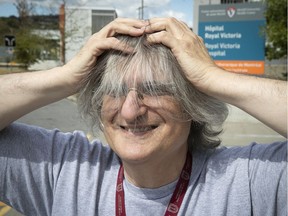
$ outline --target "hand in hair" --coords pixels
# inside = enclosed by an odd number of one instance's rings
[[[206,79],[206,74],[217,67],[211,58],[203,42],[203,39],[195,34],[186,24],[174,18],[155,18],[149,20],[149,26],[146,27],[145,31],[148,35],[147,40],[152,43],[161,43],[165,45],[170,48],[181,66],[187,77],[195,86],[202,88],[203,83]]]
[[[77,92],[77,88],[82,79],[86,77],[89,71],[96,66],[97,57],[102,54],[104,50],[111,49],[115,49],[128,52],[132,50],[113,36],[117,34],[125,34],[133,36],[139,36],[143,34],[145,26],[149,23],[144,21],[132,19],[117,19],[110,23],[97,33],[91,36],[90,38],[77,55],[69,62],[64,66],[55,68],[45,71],[4,75],[0,77],[0,104],[6,104],[0,107],[0,130],[2,129],[12,122],[24,115],[36,109],[64,98]]]
[[[132,36],[139,36],[143,34],[145,27],[149,22],[140,20],[133,19],[121,18],[117,18],[104,27],[98,32],[92,35],[83,47],[73,59],[63,66],[66,70],[70,71],[71,76],[73,84],[78,84],[81,80],[96,64],[97,58],[106,50],[113,49],[128,52],[134,51],[130,47],[116,39],[114,36],[118,34],[124,34]]]
[[[157,18],[149,20],[149,26],[146,26],[145,33],[149,34],[148,41],[152,43],[161,43],[170,48],[190,82],[201,91],[224,102],[234,105],[245,111],[276,131],[284,136],[287,136],[287,82],[278,80],[262,79],[258,77],[248,76],[241,74],[231,73],[222,69],[217,66],[210,57],[208,52],[201,38],[191,31],[187,25],[173,18]]]

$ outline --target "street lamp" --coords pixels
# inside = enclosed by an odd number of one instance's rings
[[[144,17],[144,0],[141,0],[141,18],[143,21]]]
[[[144,0],[141,0],[141,6],[137,9],[139,10],[138,13],[138,18],[143,20],[144,18]]]

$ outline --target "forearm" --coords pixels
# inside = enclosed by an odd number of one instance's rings
[[[186,25],[174,18],[155,18],[149,20],[149,26],[145,27],[145,32],[149,34],[147,38],[150,43],[161,43],[170,48],[187,78],[193,85],[201,91],[224,102],[234,105],[245,111],[276,131],[284,136],[287,136],[287,85],[285,81],[279,81],[266,79],[233,73],[223,70],[216,66],[210,56],[202,38],[198,36]]]
[[[19,118],[24,115],[36,109],[46,105],[62,99],[74,93],[76,88],[74,89],[69,81],[69,72],[64,70],[60,67],[45,71],[33,72],[21,73],[5,75],[0,76],[0,130]]]
[[[72,94],[76,93],[78,87],[96,65],[97,59],[105,50],[114,49],[129,53],[133,51],[133,48],[129,47],[114,37],[115,34],[127,34],[133,36],[139,36],[143,34],[145,27],[149,23],[145,21],[133,19],[117,18],[106,26],[102,28],[99,32],[92,35],[75,57],[70,60],[67,64],[61,67],[52,69],[48,71],[26,73],[0,76],[0,130],[2,129],[15,120],[24,115],[38,108],[66,97]]]
[[[215,68],[214,70],[209,71],[210,74],[205,83],[206,87],[202,87],[202,91],[227,103],[234,105],[250,114],[285,137],[287,137],[287,82],[278,80],[274,80],[238,74],[228,72],[221,69]]]

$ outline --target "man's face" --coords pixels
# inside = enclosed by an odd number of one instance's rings
[[[157,89],[160,93],[156,96],[144,91],[138,90],[142,83],[136,88],[128,86],[125,95],[120,96],[110,95],[104,96],[101,114],[102,121],[104,128],[104,134],[109,145],[120,158],[124,161],[132,163],[140,163],[148,160],[159,159],[165,157],[169,157],[174,160],[177,160],[177,153],[187,151],[187,140],[190,129],[190,121],[179,120],[183,115],[180,107],[171,94],[167,93],[163,85]]]

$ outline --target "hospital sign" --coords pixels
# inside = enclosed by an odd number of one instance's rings
[[[203,38],[210,55],[214,60],[216,64],[230,71],[253,74],[264,74],[265,56],[265,40],[263,30],[265,25],[264,10],[264,5],[261,3],[244,3],[242,4],[203,5],[199,6],[199,27],[198,33]]]

